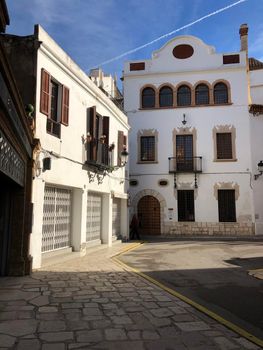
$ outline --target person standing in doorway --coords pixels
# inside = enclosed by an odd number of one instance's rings
[[[136,239],[140,240],[139,229],[139,221],[136,215],[137,214],[134,214],[131,221],[130,226],[130,238],[131,240]]]

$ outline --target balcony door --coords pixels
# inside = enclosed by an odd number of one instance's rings
[[[176,159],[177,171],[193,171],[193,135],[177,135],[176,138]]]

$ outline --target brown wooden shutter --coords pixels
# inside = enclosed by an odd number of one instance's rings
[[[117,162],[118,166],[119,166],[123,165],[121,163],[121,153],[123,150],[124,139],[124,135],[123,131],[118,131],[118,157]]]
[[[87,109],[87,132],[89,132],[92,138],[90,142],[87,143],[87,159],[91,161],[96,161],[97,159],[97,148],[96,129],[96,106],[94,106]]]
[[[123,137],[123,150],[125,147],[126,151],[128,147],[127,142],[127,137],[125,134]]]
[[[41,73],[41,87],[40,106],[40,112],[48,116],[49,118],[50,112],[50,74],[42,68]]]
[[[62,106],[61,123],[64,125],[68,126],[69,118],[69,89],[67,87],[63,86],[62,89]]]
[[[106,116],[104,116],[103,119],[103,127],[102,134],[106,136],[105,143],[107,145],[109,145],[109,130],[110,118]]]

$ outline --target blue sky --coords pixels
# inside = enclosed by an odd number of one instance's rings
[[[231,4],[238,0],[86,0],[6,0],[9,12],[11,23],[6,32],[18,35],[29,35],[33,33],[34,24],[40,24],[49,34],[71,57],[86,73],[90,68],[98,66],[98,64],[146,43],[216,10]],[[263,60],[263,0],[247,0],[240,4],[177,33],[176,35],[193,35],[198,37],[208,44],[213,45],[218,52],[228,52],[239,51],[240,44],[238,31],[241,23],[247,23],[249,27],[249,57],[254,57]],[[172,38],[171,36],[137,52],[102,67],[105,72],[113,74],[117,73],[120,78],[124,60],[150,59],[152,51],[161,47],[164,43]]]

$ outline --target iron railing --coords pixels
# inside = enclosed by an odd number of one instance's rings
[[[168,158],[169,162],[169,173],[181,173],[185,172],[186,173],[198,173],[202,172],[202,157],[170,157]]]
[[[86,163],[88,164],[102,169],[102,170],[110,168],[112,163],[113,151],[109,145],[100,141],[101,140],[93,139],[89,142],[88,142],[86,147],[87,153],[87,159]]]

